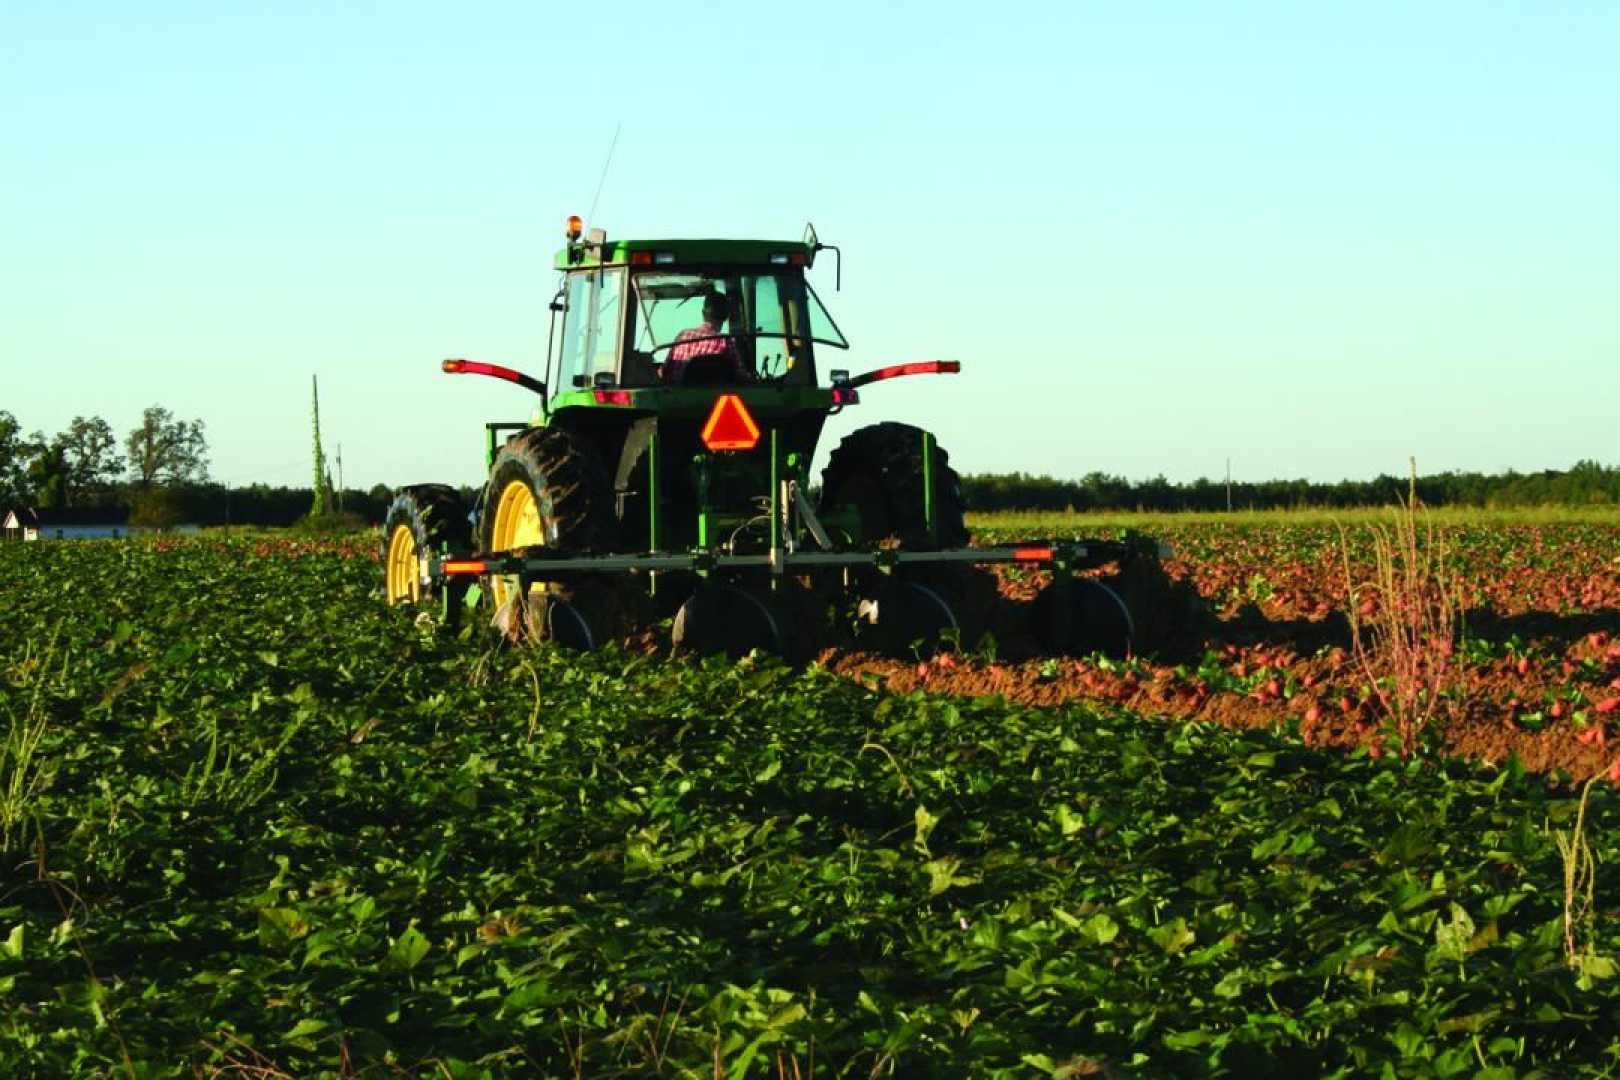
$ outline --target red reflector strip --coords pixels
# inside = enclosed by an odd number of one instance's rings
[[[441,369],[444,373],[455,374],[467,373],[496,377],[516,384],[538,394],[545,394],[546,390],[544,384],[518,371],[497,365],[458,358],[442,360]]]
[[[442,572],[447,575],[473,575],[486,573],[487,563],[481,560],[446,560],[441,565]]]
[[[837,405],[855,404],[859,402],[858,392],[844,387],[835,387],[832,391],[832,404]]]
[[[522,378],[521,374],[514,370],[496,365],[462,359],[445,359],[441,366],[444,373],[465,373],[491,376],[518,383]]]
[[[857,387],[892,378],[912,375],[960,372],[961,366],[960,361],[918,361],[888,366],[862,374],[851,380],[850,387]]]
[[[1014,548],[1013,555],[1014,561],[1051,561],[1055,555],[1053,549],[1049,547]]]
[[[593,393],[595,402],[599,404],[622,406],[627,406],[631,404],[630,391],[621,389],[613,390],[595,389]]]
[[[631,266],[648,266],[653,265],[654,260],[652,251],[637,251],[631,253],[629,261]]]
[[[960,371],[960,363],[956,361],[919,361],[890,366],[880,369],[879,373],[884,378],[933,373],[956,373]]]

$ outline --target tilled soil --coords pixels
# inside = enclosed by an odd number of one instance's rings
[[[1365,679],[1347,656],[1328,660],[1274,652],[1259,657],[1251,646],[1221,657],[1220,670],[1238,680],[1244,670],[1261,678],[1250,691],[1212,685],[1202,669],[1139,664],[1104,665],[1085,660],[1029,660],[1001,663],[943,653],[921,663],[827,649],[817,660],[831,671],[862,680],[880,679],[888,689],[974,696],[993,694],[1021,704],[1046,707],[1081,700],[1177,720],[1213,723],[1235,728],[1268,728],[1295,732],[1308,745],[1351,750],[1364,745],[1375,757],[1391,750],[1376,702],[1364,695]],[[1529,710],[1525,703],[1548,696],[1545,681],[1489,668],[1469,673],[1467,697],[1438,711],[1428,726],[1448,754],[1498,763],[1515,754],[1528,771],[1561,770],[1577,781],[1602,773],[1620,783],[1620,746],[1609,742],[1620,713],[1620,665],[1611,660],[1604,669],[1611,680],[1575,689],[1580,705],[1570,705],[1559,719],[1548,718],[1548,709]]]
[[[816,659],[828,669],[857,679],[879,680],[891,690],[1000,697],[1038,707],[1085,700],[1178,720],[1293,731],[1308,745],[1383,754],[1401,749],[1358,654],[1345,608],[1348,591],[1342,555],[1322,544],[1315,558],[1298,559],[1252,539],[1225,557],[1172,559],[1165,564],[1166,596],[1182,621],[1177,630],[1159,633],[1151,655],[1123,662],[1044,657],[1017,628],[1020,611],[1045,582],[1042,573],[1000,574],[996,604],[984,621],[995,635],[995,648],[907,660],[828,648]],[[1601,774],[1620,784],[1620,560],[1620,545],[1550,542],[1541,529],[1526,529],[1499,566],[1491,552],[1462,598],[1468,646],[1447,659],[1451,691],[1418,725],[1444,752],[1470,759],[1501,763],[1514,754],[1528,771],[1563,773],[1576,782]],[[1359,591],[1363,626],[1379,611],[1376,593]],[[1133,611],[1153,608],[1155,597],[1133,597]],[[1187,594],[1195,595],[1196,614],[1188,617]]]
[[[1331,526],[1197,525],[1168,536],[1179,554],[1145,570],[1116,576],[1117,566],[1096,570],[1124,596],[1137,621],[1139,656],[1121,661],[1044,655],[1031,622],[1034,599],[1050,581],[1045,571],[1008,566],[928,582],[948,596],[964,630],[961,648],[924,657],[874,653],[848,632],[826,633],[792,658],[898,691],[999,697],[1035,707],[1083,700],[1177,720],[1293,732],[1308,745],[1381,755],[1404,752],[1387,703],[1374,688],[1383,669],[1368,631],[1382,608],[1365,544]],[[1408,727],[1422,743],[1462,758],[1500,764],[1515,755],[1525,769],[1579,781],[1603,775],[1620,785],[1620,525],[1491,525],[1454,529],[1442,539],[1464,631],[1460,651],[1443,646],[1426,658],[1447,672],[1446,692]],[[826,610],[809,589],[799,591],[789,621],[809,626]],[[645,630],[624,644],[649,653],[668,650],[666,634]],[[1354,580],[1363,650],[1358,651],[1348,603]]]

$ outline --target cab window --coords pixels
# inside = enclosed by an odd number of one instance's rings
[[[620,269],[600,272],[595,301],[593,326],[591,330],[589,375],[593,378],[600,373],[616,374],[624,311],[622,300],[625,271]]]
[[[622,301],[624,274],[622,270],[580,272],[571,275],[568,284],[557,383],[553,392],[561,393],[592,385],[596,375],[603,372],[615,374],[624,309]]]
[[[809,340],[803,329],[802,283],[786,281],[774,275],[762,275],[743,279],[749,290],[745,295],[748,312],[748,322],[756,336],[755,370],[762,379],[781,379],[793,374],[806,374],[809,354]]]
[[[558,372],[554,393],[566,393],[589,379],[580,380],[585,371],[586,344],[594,274],[578,273],[568,279]]]
[[[798,273],[737,270],[648,270],[635,273],[631,301],[635,308],[634,355],[662,365],[682,341],[693,340],[689,332],[702,325],[705,299],[718,296],[724,300],[729,318],[718,336],[726,338],[749,378],[794,385],[815,385],[812,342],[847,349],[847,343]]]

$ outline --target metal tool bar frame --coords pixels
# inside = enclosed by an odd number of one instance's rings
[[[1022,564],[1038,568],[1088,569],[1130,556],[1131,546],[1117,541],[1054,542],[930,551],[883,550],[834,552],[777,550],[755,554],[728,554],[704,552],[585,556],[532,550],[526,553],[452,558],[430,555],[428,573],[431,580],[465,579],[485,575],[520,575],[535,580],[560,580],[584,574],[601,573],[688,571],[699,573],[734,570],[769,570],[781,573],[814,569],[857,567],[888,569],[899,566],[937,564],[981,565]]]

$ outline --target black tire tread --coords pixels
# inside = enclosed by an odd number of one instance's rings
[[[611,552],[617,532],[612,485],[604,466],[586,444],[564,428],[529,428],[510,437],[494,461],[479,534],[482,549],[489,551],[495,505],[499,492],[518,470],[531,480],[543,516],[556,524],[556,548],[578,553]]]
[[[385,516],[380,548],[380,557],[386,565],[390,539],[400,523],[411,526],[418,551],[438,551],[447,546],[452,554],[466,554],[471,548],[471,529],[460,493],[452,486],[439,484],[420,484],[403,487],[395,495]],[[423,593],[424,600],[433,595],[430,588]],[[382,586],[387,599],[386,576]]]
[[[821,511],[833,511],[853,504],[861,510],[864,536],[858,539],[869,544],[895,537],[909,548],[924,549],[932,546],[924,511],[922,429],[900,422],[884,422],[860,428],[845,437],[833,451],[822,475]],[[964,547],[970,537],[964,521],[965,503],[958,474],[949,465],[949,454],[936,441],[933,447],[934,507],[940,548]]]
[[[549,535],[554,524],[556,536],[547,542],[551,548],[577,554],[600,554],[614,551],[618,534],[611,480],[601,461],[586,442],[565,428],[528,428],[508,438],[492,466],[478,532],[480,551],[491,553],[495,512],[501,490],[515,478],[527,478]],[[585,622],[596,645],[629,633],[639,620],[639,608],[628,584],[605,576],[598,579],[580,581],[571,587],[553,587],[541,604],[527,613],[522,636],[544,641],[550,638],[548,604],[570,604]]]

